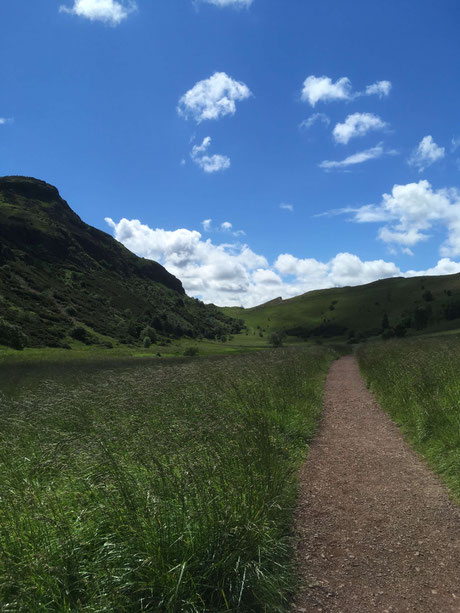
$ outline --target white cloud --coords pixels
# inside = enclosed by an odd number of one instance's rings
[[[383,97],[388,96],[391,90],[392,86],[391,82],[386,80],[382,80],[375,83],[366,87],[365,91],[365,95],[378,95],[379,97]]]
[[[240,8],[249,7],[253,4],[253,0],[201,0],[201,2],[214,5],[220,7],[229,7]]]
[[[430,238],[429,232],[436,224],[444,227],[447,233],[447,239],[441,244],[440,251],[441,256],[460,256],[460,194],[458,190],[445,188],[435,191],[427,180],[422,180],[417,183],[411,183],[404,185],[394,185],[391,194],[384,194],[380,205],[369,205],[356,209],[345,209],[341,212],[352,212],[354,221],[359,223],[378,222],[388,222],[378,230],[378,237],[384,242],[401,246],[407,249]]]
[[[299,126],[300,128],[309,129],[316,123],[320,122],[329,127],[330,122],[330,118],[326,114],[322,113],[314,113],[307,119],[301,122]]]
[[[433,140],[432,136],[428,135],[423,138],[408,160],[409,165],[414,166],[421,172],[431,165],[445,156],[445,148],[438,146]]]
[[[407,271],[404,276],[408,277],[419,276],[429,276],[446,275],[455,274],[460,272],[460,262],[455,262],[448,258],[441,258],[435,266],[426,270],[419,271],[413,270]]]
[[[340,161],[332,161],[326,160],[320,163],[319,167],[327,171],[335,169],[340,169],[347,168],[354,165],[363,163],[370,160],[382,157],[385,153],[385,152],[381,144],[374,147],[351,155]]]
[[[383,129],[388,125],[379,117],[370,113],[354,113],[347,117],[344,123],[337,123],[333,130],[333,136],[336,142],[343,144],[347,144],[351,139],[359,136],[363,136],[369,132]]]
[[[460,137],[453,137],[451,141],[451,152],[456,152],[456,151],[460,146]]]
[[[338,79],[334,84],[330,78],[325,76],[321,77],[317,77],[310,75],[304,82],[301,96],[303,101],[308,101],[313,108],[319,101],[347,100],[351,99],[352,95],[351,81],[346,77]]]
[[[232,223],[231,223],[227,221],[222,223],[221,224],[221,230],[225,231],[229,231],[233,228]]]
[[[114,26],[120,24],[123,20],[127,18],[130,13],[136,10],[137,6],[134,0],[74,0],[74,5],[70,8],[64,5],[60,6],[60,12],[65,12],[86,18],[92,21],[101,21]]]
[[[211,144],[211,139],[208,135],[203,141],[201,145],[196,145],[194,146],[190,155],[192,160],[208,174],[225,170],[229,168],[231,164],[230,158],[221,154],[208,155],[207,152]]]
[[[204,231],[207,232],[211,231],[212,225],[212,219],[205,219],[207,220],[203,220],[202,224],[203,228]]]
[[[252,95],[250,90],[244,83],[234,80],[223,72],[217,72],[209,78],[198,82],[180,98],[177,109],[179,114],[185,118],[193,118],[199,123],[205,120],[217,119],[227,115],[234,115],[236,111],[236,102],[244,100],[248,98]]]
[[[446,257],[440,260],[437,265],[426,271],[414,271],[402,272],[396,264],[381,259],[364,261],[354,254],[340,253],[324,263],[313,258],[301,259],[289,254],[280,254],[271,267],[265,257],[254,252],[246,244],[213,244],[210,239],[204,240],[199,232],[185,229],[171,231],[152,229],[138,220],[121,219],[118,223],[107,217],[106,221],[113,230],[115,238],[136,254],[160,262],[182,281],[187,292],[208,302],[224,305],[254,306],[280,296],[288,298],[316,289],[362,284],[389,277],[434,274],[449,274],[460,271],[460,264]]]
[[[295,207],[291,204],[287,203],[282,203],[278,206],[282,209],[287,210],[291,212],[293,212],[294,208]]]
[[[349,101],[362,96],[377,95],[381,97],[389,95],[391,88],[391,82],[387,81],[380,81],[366,87],[364,91],[360,92],[354,92],[349,77],[343,77],[334,82],[330,77],[324,76],[318,77],[311,75],[304,80],[301,96],[302,100],[309,103],[313,107],[320,101],[327,102],[339,100]]]

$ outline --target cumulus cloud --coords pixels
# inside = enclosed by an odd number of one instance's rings
[[[330,118],[326,114],[322,113],[313,113],[309,118],[305,120],[300,123],[299,127],[307,130],[311,128],[315,124],[319,122],[323,123],[324,125],[329,126],[330,122]]]
[[[216,72],[209,78],[198,82],[180,98],[179,103],[177,108],[179,115],[187,119],[192,118],[198,123],[205,120],[217,119],[229,115],[234,115],[236,111],[236,102],[244,100],[248,98],[252,95],[250,90],[244,83],[236,81],[223,72]]]
[[[214,5],[220,7],[227,7],[240,8],[249,7],[253,4],[253,0],[201,0],[201,2]]]
[[[351,166],[363,163],[370,160],[382,157],[385,153],[383,146],[380,144],[374,147],[351,155],[340,161],[332,161],[326,160],[320,163],[319,167],[327,171],[338,169],[345,169]]]
[[[136,254],[160,262],[183,282],[187,293],[222,306],[231,305],[254,306],[280,296],[288,298],[316,289],[362,284],[388,277],[460,273],[460,264],[447,257],[442,258],[435,266],[427,270],[402,272],[395,263],[380,259],[372,260],[361,260],[355,253],[339,253],[329,260],[324,262],[311,258],[302,259],[286,253],[279,255],[272,266],[265,257],[254,252],[246,244],[234,243],[214,244],[210,239],[204,240],[199,232],[186,229],[167,231],[163,229],[153,229],[137,220],[122,219],[117,223],[106,217],[106,222],[112,228],[115,238]]]
[[[388,125],[380,118],[376,115],[369,113],[354,113],[347,117],[344,123],[337,123],[333,130],[333,137],[337,143],[346,144],[353,138],[364,135],[371,131],[382,130]]]
[[[230,158],[221,154],[208,155],[207,152],[211,144],[211,139],[208,135],[203,141],[201,145],[196,145],[194,146],[190,155],[193,161],[208,174],[225,170],[229,168],[231,164]]]
[[[388,96],[391,90],[392,86],[391,82],[386,80],[382,80],[375,83],[366,87],[365,91],[365,95],[377,95],[382,98]]]
[[[419,172],[423,172],[428,167],[445,156],[445,148],[438,146],[434,141],[431,135],[426,135],[421,141],[408,160],[409,165],[418,168]]]
[[[352,89],[350,80],[346,77],[340,78],[334,83],[330,78],[325,76],[321,77],[316,77],[312,75],[305,79],[301,96],[303,101],[309,102],[313,108],[319,101],[326,102],[336,100],[349,100],[352,96]]]
[[[359,223],[380,222],[387,222],[378,230],[378,237],[384,242],[407,248],[413,247],[419,243],[430,238],[429,232],[435,225],[444,227],[447,233],[447,237],[440,247],[440,255],[445,256],[460,256],[460,194],[458,190],[451,188],[446,188],[434,190],[428,181],[422,180],[417,183],[411,183],[404,185],[394,185],[391,194],[384,194],[381,203],[377,205],[369,205],[356,209],[344,209],[343,212],[353,212],[353,220]]]
[[[100,21],[115,26],[119,24],[128,17],[129,14],[136,10],[137,6],[134,0],[74,0],[73,6],[69,7],[64,5],[60,6],[60,12],[65,12],[94,21]]]
[[[282,203],[278,206],[282,209],[287,210],[291,212],[293,212],[294,208],[295,207],[291,204],[287,203]]]
[[[379,97],[388,96],[391,89],[391,82],[387,81],[379,81],[366,87],[362,92],[354,92],[349,77],[343,77],[334,82],[330,77],[324,76],[318,77],[311,75],[304,80],[301,96],[301,100],[309,103],[313,108],[319,102],[328,102],[340,100],[349,101],[361,96],[378,95]]]
[[[211,231],[212,225],[212,219],[205,219],[207,220],[203,220],[202,224],[203,228],[204,231],[207,232]]]

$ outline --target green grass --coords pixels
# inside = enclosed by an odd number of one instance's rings
[[[249,335],[255,338],[261,333],[267,338],[271,332],[279,330],[291,330],[299,327],[307,332],[322,325],[343,326],[344,331],[330,336],[346,340],[351,331],[368,336],[378,335],[381,331],[382,321],[385,312],[388,315],[390,326],[396,326],[404,318],[412,319],[411,326],[408,330],[408,336],[421,333],[426,329],[416,330],[414,313],[418,309],[429,309],[427,331],[447,330],[460,328],[460,318],[446,320],[445,310],[448,305],[460,304],[460,274],[433,277],[399,278],[387,279],[360,286],[317,290],[286,300],[278,299],[250,309],[231,307],[222,310],[229,316],[243,319],[249,330]],[[426,291],[431,292],[432,300],[426,301]],[[318,336],[325,338],[324,333]]]
[[[0,610],[34,612],[106,611],[211,612],[274,612],[287,610],[294,580],[291,565],[290,533],[297,486],[297,469],[304,458],[320,414],[323,382],[334,353],[320,347],[307,349],[283,349],[237,356],[194,359],[181,362],[146,361],[78,364],[69,361],[58,374],[46,363],[39,382],[23,377],[13,395],[0,398],[2,429],[0,438]]]
[[[416,450],[424,456],[430,465],[442,478],[455,498],[460,502],[460,337],[437,337],[370,344],[360,347],[357,354],[362,372],[371,388],[375,392],[380,403],[401,428]]]

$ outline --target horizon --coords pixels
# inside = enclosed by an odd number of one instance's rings
[[[85,222],[111,234],[137,255],[158,261],[181,280],[188,294],[221,306],[257,306],[279,297],[286,299],[314,290],[365,284],[386,278],[460,273],[460,131],[458,43],[456,32],[460,8],[453,0],[436,7],[428,0],[422,0],[415,11],[408,0],[377,8],[359,0],[346,6],[335,0],[320,5],[294,0],[287,6],[278,0],[183,0],[154,3],[113,0],[59,0],[55,2],[6,0],[0,9],[5,32],[1,42],[3,83],[0,93],[0,174],[34,177],[56,186],[64,199]]]

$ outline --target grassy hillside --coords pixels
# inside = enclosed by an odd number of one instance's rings
[[[155,262],[137,257],[109,235],[84,223],[60,196],[56,188],[39,180],[23,177],[2,177],[0,181],[0,344],[16,347],[27,346],[68,347],[75,343],[86,344],[140,343],[144,336],[162,341],[183,337],[212,339],[238,331],[240,326],[215,307],[186,296],[180,281]]]
[[[251,336],[268,337],[272,332],[282,330],[293,339],[338,338],[358,341],[381,334],[386,329],[385,335],[409,335],[419,332],[447,330],[460,327],[460,274],[448,276],[386,279],[362,286],[313,291],[288,300],[277,299],[251,309],[228,308],[222,309],[226,314],[245,320]]]

